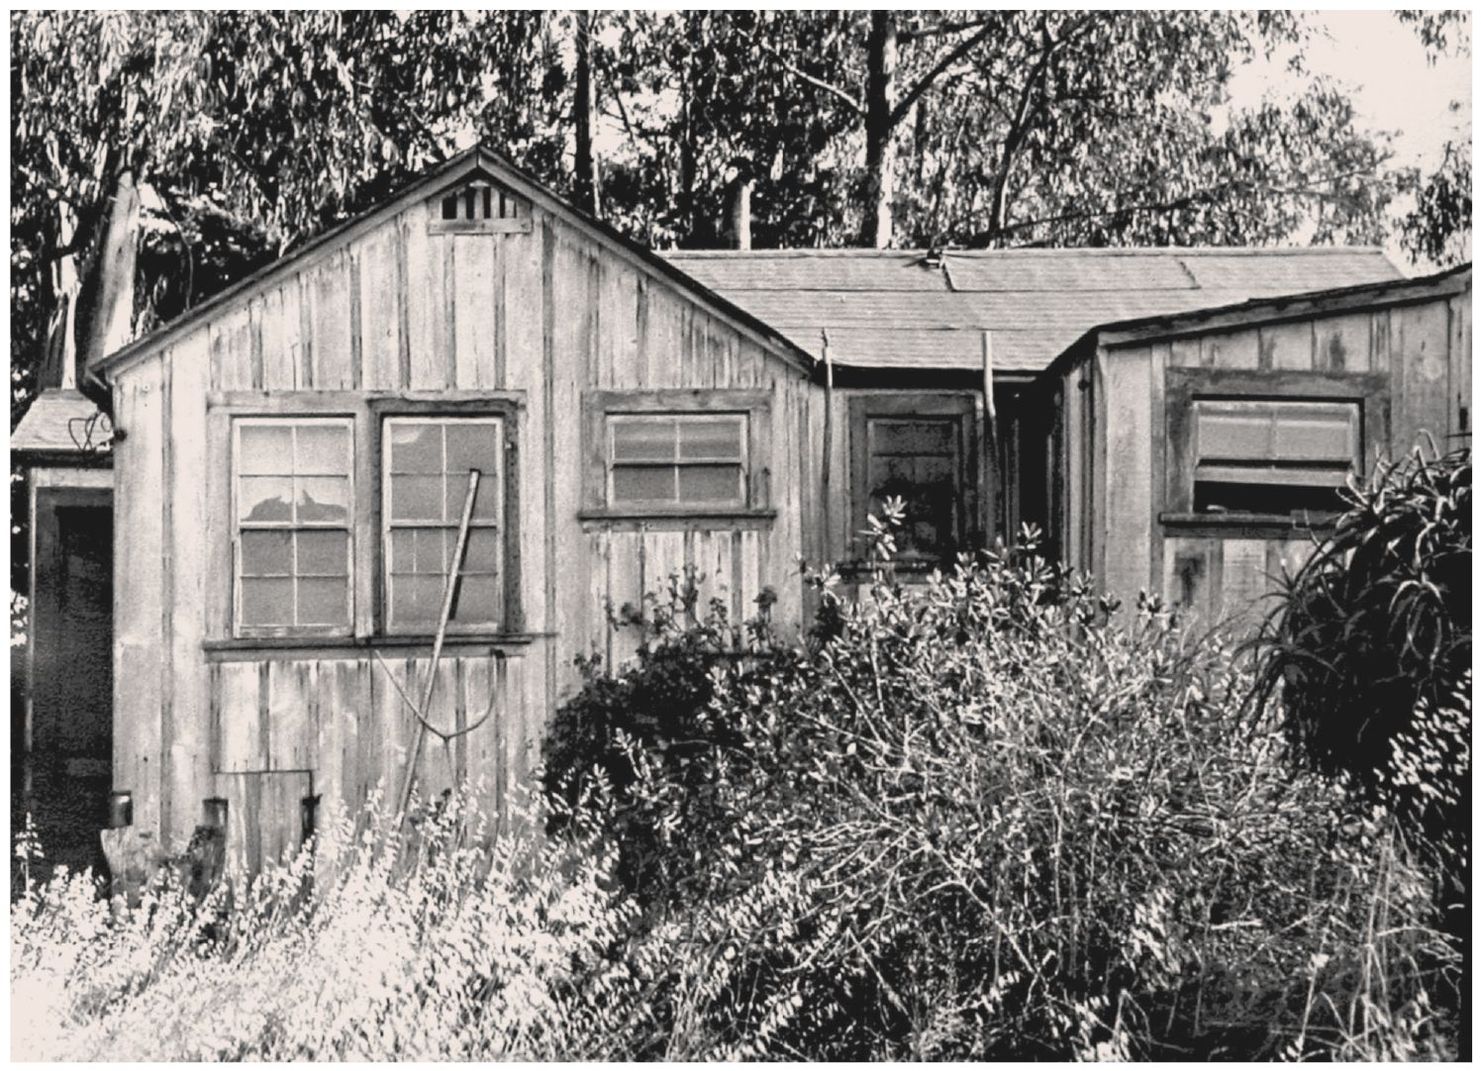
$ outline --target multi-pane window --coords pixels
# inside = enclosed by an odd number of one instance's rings
[[[479,478],[449,623],[454,632],[501,624],[503,605],[503,420],[497,417],[387,417],[383,426],[383,504],[386,627],[392,632],[421,632],[436,629],[449,573],[453,570],[458,532],[473,471],[478,470]]]
[[[1342,509],[1337,492],[1361,461],[1361,406],[1355,401],[1310,401],[1275,399],[1204,399],[1193,401],[1193,508],[1197,513],[1248,513],[1281,514],[1301,511],[1324,512]]]
[[[904,503],[904,524],[895,536],[897,561],[941,561],[955,552],[963,527],[962,480],[964,445],[962,419],[956,415],[920,416],[906,415],[870,416],[864,421],[867,511],[879,516],[886,498],[901,498]]]
[[[234,425],[236,607],[238,628],[246,633],[286,630],[344,631],[351,621],[350,581],[353,442],[351,422],[345,418],[239,419]]]
[[[652,413],[609,414],[607,418],[608,450],[607,503],[613,507],[653,507],[738,508],[746,505],[748,417],[745,413]]]

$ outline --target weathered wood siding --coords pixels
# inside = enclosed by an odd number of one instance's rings
[[[1377,373],[1388,384],[1388,441],[1364,443],[1369,468],[1377,455],[1394,458],[1430,438],[1442,449],[1470,430],[1470,295],[1466,294],[1274,323],[1257,323],[1141,343],[1099,347],[1063,371],[1058,380],[1065,402],[1065,458],[1055,486],[1064,516],[1058,527],[1070,563],[1093,570],[1107,589],[1129,603],[1140,590],[1159,592],[1207,623],[1261,613],[1283,568],[1296,569],[1313,548],[1310,534],[1181,528],[1159,521],[1169,498],[1168,422],[1164,389],[1169,368],[1240,370],[1277,377],[1290,373]]]
[[[418,769],[425,790],[436,792],[461,776],[482,778],[491,801],[500,800],[538,764],[540,734],[550,711],[578,685],[574,656],[596,652],[618,662],[633,651],[634,638],[608,630],[603,605],[634,604],[689,565],[704,575],[704,597],[719,596],[737,619],[748,617],[763,585],[778,593],[773,618],[786,627],[801,624],[801,587],[795,561],[803,553],[814,385],[775,350],[583,226],[536,203],[525,233],[436,233],[425,201],[359,230],[261,282],[118,370],[113,384],[118,443],[114,786],[133,793],[135,826],[178,844],[200,822],[204,798],[226,798],[235,834],[231,852],[238,865],[272,855],[292,838],[287,800],[301,786],[329,814],[336,799],[355,808],[382,782],[394,793],[405,773],[414,725],[390,678],[415,695],[430,651],[397,643],[378,647],[384,667],[363,644],[254,645],[231,639],[230,422],[234,414],[357,411],[356,448],[369,448],[365,398],[431,398],[494,392],[518,406],[518,569],[524,633],[507,641],[450,643],[440,667],[435,717],[447,724],[491,718],[449,751],[429,737]],[[588,390],[737,387],[769,392],[772,430],[766,467],[775,519],[735,523],[670,520],[623,524],[582,518],[582,398]],[[354,587],[356,633],[367,633],[378,578],[360,569]]]

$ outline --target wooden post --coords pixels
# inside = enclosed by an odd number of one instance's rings
[[[821,478],[823,494],[821,515],[824,532],[823,544],[826,558],[832,559],[831,494],[831,446],[834,396],[833,398],[834,378],[827,330],[823,327],[821,331],[822,353],[825,376],[825,407],[822,438],[822,459]]]
[[[982,498],[981,513],[984,543],[988,548],[992,545],[998,522],[996,505],[999,481],[998,464],[997,424],[993,385],[993,342],[991,330],[983,330],[982,335],[982,380],[984,423],[982,431],[980,491]]]
[[[481,474],[479,470],[473,468],[469,473],[469,481],[453,556],[450,565],[427,678],[418,712],[419,716],[415,738],[397,812],[399,818],[404,820],[415,779],[416,770],[427,729],[426,721],[436,681],[436,671],[450,616],[458,578],[461,569],[472,512]]]

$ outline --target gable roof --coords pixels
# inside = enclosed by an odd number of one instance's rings
[[[829,356],[837,364],[871,368],[922,369],[980,369],[982,330],[992,330],[996,372],[1038,374],[1087,331],[1102,324],[1349,285],[1404,278],[1379,248],[1281,248],[1039,249],[947,252],[940,268],[927,265],[924,251],[820,250],[676,251],[664,255],[707,286],[781,331],[816,358],[822,356],[822,333],[827,331]]]
[[[814,363],[810,354],[764,321],[710,289],[661,256],[631,240],[606,223],[586,215],[508,159],[481,144],[461,152],[431,170],[391,198],[342,223],[183,313],[179,317],[116,351],[90,362],[85,377],[95,385],[121,366],[160,347],[196,323],[344,245],[412,205],[475,174],[489,177],[586,232],[589,236],[641,270],[670,283],[776,355],[808,371]]]

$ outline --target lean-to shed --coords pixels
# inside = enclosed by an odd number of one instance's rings
[[[1173,603],[1196,611],[1206,624],[1255,611],[1284,568],[1296,569],[1329,524],[1348,473],[1369,474],[1380,458],[1394,459],[1419,446],[1443,452],[1471,442],[1471,268],[1467,265],[1436,275],[1292,295],[1096,327],[1063,353],[1036,385],[1029,411],[1039,432],[1030,452],[1042,457],[1041,519],[1064,559],[1095,574],[1107,590],[1129,600],[1140,590],[1164,593]]]

